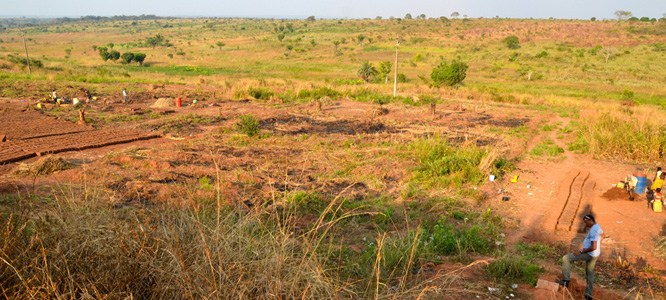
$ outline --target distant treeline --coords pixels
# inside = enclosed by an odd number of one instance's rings
[[[18,18],[0,18],[0,26],[9,27],[27,27],[44,25],[62,24],[85,21],[115,21],[138,20],[147,20],[168,19],[165,17],[161,17],[154,15],[147,15],[143,14],[138,16],[124,16],[126,15],[108,17],[102,16],[84,16],[77,18],[61,17],[63,18],[28,18],[24,17]],[[174,17],[167,17],[171,19]]]

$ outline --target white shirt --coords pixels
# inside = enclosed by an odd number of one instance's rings
[[[591,247],[593,240],[597,242],[596,248],[594,251],[588,252],[589,255],[593,257],[597,257],[600,255],[601,239],[601,235],[603,234],[603,230],[601,228],[599,224],[594,224],[590,229],[583,243],[583,249],[587,249]]]

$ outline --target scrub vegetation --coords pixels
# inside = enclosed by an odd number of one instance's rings
[[[666,159],[665,21],[618,21],[437,18],[417,17],[411,18],[302,20],[211,18],[188,19],[150,17],[70,20],[29,24],[1,23],[0,38],[0,98],[42,100],[56,87],[60,95],[76,95],[84,87],[101,99],[120,100],[122,87],[130,89],[130,100],[183,96],[210,105],[228,105],[213,113],[173,116],[170,110],[90,108],[85,117],[96,127],[127,126],[157,131],[174,141],[151,149],[132,148],[107,154],[92,167],[70,166],[80,172],[68,182],[52,180],[40,185],[36,174],[30,187],[0,194],[0,298],[19,299],[472,299],[498,288],[490,297],[528,299],[530,293],[511,287],[518,283],[534,286],[546,263],[555,261],[560,246],[536,242],[507,244],[506,232],[519,229],[521,222],[487,199],[498,192],[495,187],[483,189],[489,177],[500,182],[523,160],[561,159],[578,154],[619,162],[644,163]],[[63,106],[42,111],[64,120],[78,120],[78,109]],[[346,118],[325,113],[322,107],[356,114],[356,110],[368,110]],[[475,269],[478,282],[461,279],[461,273]],[[388,114],[402,116],[429,108],[429,114],[381,119]],[[23,59],[23,32],[31,59]],[[343,100],[361,108],[340,107]],[[396,42],[400,41],[398,59],[395,63]],[[487,112],[502,111],[502,119]],[[655,245],[663,255],[663,240]]]

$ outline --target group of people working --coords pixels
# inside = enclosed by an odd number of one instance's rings
[[[55,103],[64,103],[67,101],[66,97],[60,98],[58,98],[58,94],[55,88],[54,88],[50,96],[51,97],[51,101]],[[95,101],[97,97],[93,97],[89,90],[84,90],[86,89],[81,88],[82,96],[86,99],[86,103],[90,103]],[[122,91],[123,97],[123,103],[129,103],[129,97],[127,92],[125,88],[124,87]],[[74,101],[78,102],[78,99],[74,98]],[[76,104],[78,103],[73,103]]]

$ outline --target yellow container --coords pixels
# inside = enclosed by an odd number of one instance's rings
[[[653,204],[653,211],[659,213],[663,212],[662,211],[662,201],[658,200],[655,200]]]
[[[616,185],[618,188],[622,188],[621,189],[625,187],[625,186],[624,182],[620,182]]]

